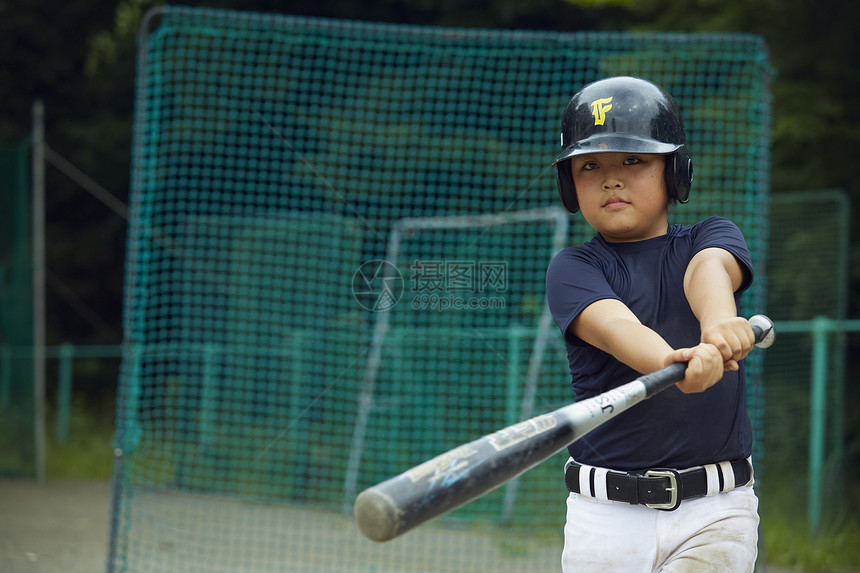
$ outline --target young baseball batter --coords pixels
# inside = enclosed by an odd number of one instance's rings
[[[758,502],[752,488],[751,427],[747,412],[743,360],[755,344],[752,328],[737,312],[738,297],[752,282],[753,270],[742,232],[731,221],[714,216],[690,227],[668,223],[669,204],[687,201],[693,174],[680,111],[673,99],[658,86],[638,78],[614,77],[587,85],[570,100],[562,120],[562,152],[555,161],[560,197],[570,212],[580,211],[597,233],[588,243],[561,251],[547,269],[547,300],[566,343],[576,400],[586,399],[675,362],[689,362],[682,382],[615,417],[570,446],[564,477],[569,491],[563,560],[564,572],[752,572],[757,554]]]

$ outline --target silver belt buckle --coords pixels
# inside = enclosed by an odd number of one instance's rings
[[[678,481],[680,476],[676,470],[651,469],[646,471],[644,475],[647,477],[664,477],[669,478],[670,484],[666,489],[670,494],[669,502],[665,504],[645,504],[647,507],[661,510],[672,511],[676,509],[680,506],[679,486]]]

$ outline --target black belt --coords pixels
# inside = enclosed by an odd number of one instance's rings
[[[604,500],[629,503],[635,505],[640,504],[657,509],[670,510],[677,509],[683,500],[701,497],[731,490],[749,483],[752,477],[752,467],[747,458],[681,470],[670,469],[652,469],[639,472],[625,472],[594,467],[569,460],[565,467],[565,483],[570,492]]]

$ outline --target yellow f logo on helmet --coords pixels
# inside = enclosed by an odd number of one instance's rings
[[[611,102],[613,98],[609,96],[608,98],[604,98],[593,101],[590,105],[592,109],[592,114],[595,119],[595,125],[603,125],[605,120],[606,114],[612,107]]]

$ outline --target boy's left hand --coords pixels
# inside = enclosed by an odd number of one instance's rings
[[[701,342],[713,345],[719,350],[723,358],[725,370],[731,370],[735,371],[739,369],[738,362],[746,357],[755,345],[755,338],[751,325],[745,318],[735,317],[717,322],[702,330]]]
[[[723,360],[719,351],[716,347],[710,344],[700,343],[694,347],[675,350],[665,357],[664,362],[666,366],[675,362],[687,362],[684,379],[675,385],[684,393],[694,393],[703,392],[721,380],[724,372]]]

